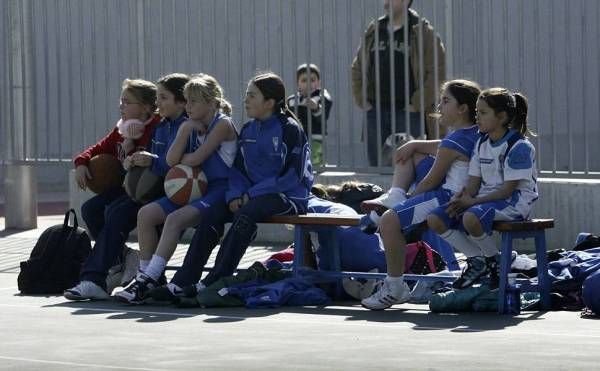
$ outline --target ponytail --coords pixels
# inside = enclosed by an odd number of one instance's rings
[[[522,136],[531,136],[535,135],[528,129],[527,121],[528,109],[528,103],[527,99],[523,94],[519,93],[514,93],[515,105],[514,114],[511,122],[510,123],[510,127],[515,130],[519,132]]]
[[[219,110],[224,113],[228,116],[231,116],[232,112],[232,106],[230,102],[223,98],[220,98],[218,101]]]

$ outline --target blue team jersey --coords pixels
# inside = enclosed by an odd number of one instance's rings
[[[473,125],[473,126],[456,130],[448,134],[441,142],[439,148],[447,148],[456,151],[470,159],[473,153],[476,141],[478,140],[480,136],[477,125]],[[463,161],[455,160],[452,164],[446,175],[442,188],[449,190],[454,193],[461,191],[468,181],[468,177],[469,161]]]
[[[178,130],[182,123],[187,120],[187,115],[184,111],[176,120],[170,120],[164,117],[154,130],[150,145],[150,152],[158,156],[159,157],[152,160],[152,172],[157,175],[164,177],[170,168],[166,161],[166,155],[176,136]],[[190,140],[186,149],[186,153],[193,151],[193,140]]]
[[[229,189],[226,197],[228,202],[245,194],[252,198],[267,194],[285,194],[297,207],[300,212],[304,212],[306,208],[308,195],[313,182],[312,167],[310,161],[310,148],[305,134],[301,127],[295,120],[278,114],[274,115],[264,121],[258,120],[252,120],[245,124],[241,131],[239,141],[239,149],[230,172],[229,181]]]

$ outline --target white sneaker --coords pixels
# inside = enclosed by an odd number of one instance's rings
[[[63,295],[66,299],[73,300],[105,300],[110,297],[106,291],[92,281],[88,281],[84,280],[74,287],[70,289],[65,290]]]
[[[377,291],[369,297],[362,300],[361,303],[363,307],[373,310],[382,310],[390,307],[395,304],[399,304],[407,302],[410,298],[410,289],[407,284],[403,282],[395,287],[391,287],[390,282],[386,279]]]
[[[342,285],[346,293],[357,300],[361,300],[370,296],[374,293],[375,286],[378,281],[375,279],[366,279],[344,278],[342,281]],[[371,270],[370,269],[369,273],[377,273],[379,269],[375,268]]]

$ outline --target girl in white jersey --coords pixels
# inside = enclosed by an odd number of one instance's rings
[[[491,287],[497,286],[499,253],[496,243],[492,236],[492,225],[494,220],[513,221],[527,219],[533,203],[538,197],[536,184],[535,149],[525,136],[530,133],[527,126],[527,116],[528,106],[526,98],[521,93],[513,93],[503,88],[491,88],[482,92],[477,101],[477,122],[482,135],[476,145],[469,167],[469,181],[464,190],[454,196],[448,205],[438,208],[427,218],[429,227],[438,233],[441,237],[467,256],[467,265],[461,276],[453,284],[454,288],[459,289],[469,287],[483,277],[491,274]]]
[[[468,179],[468,165],[475,143],[479,137],[478,129],[475,123],[475,105],[480,92],[479,86],[473,82],[465,80],[453,80],[443,84],[439,106],[441,124],[455,129],[441,141],[436,141],[435,147],[437,151],[433,165],[425,177],[419,183],[410,197],[392,207],[383,214],[380,224],[380,234],[384,245],[387,269],[387,276],[378,291],[361,302],[363,306],[370,309],[379,310],[407,301],[410,297],[410,290],[403,277],[404,272],[406,240],[404,234],[417,225],[424,221],[433,209],[449,202],[453,194],[462,190]],[[413,156],[425,157],[416,150]]]
[[[225,200],[229,170],[233,163],[237,150],[237,132],[230,116],[232,107],[224,97],[223,90],[215,78],[204,73],[194,77],[184,86],[183,94],[187,102],[185,108],[188,114],[189,120],[181,125],[174,141],[167,154],[166,161],[171,167],[179,163],[193,167],[200,165],[208,180],[208,187],[205,194],[200,198],[183,207],[178,206],[165,197],[141,208],[138,215],[138,232],[140,247],[140,271],[134,281],[122,291],[116,294],[118,300],[134,304],[142,303],[147,297],[148,292],[158,286],[158,279],[162,274],[167,263],[175,251],[181,233],[187,228],[196,226],[206,218],[211,218],[227,207]],[[194,142],[194,153],[185,153],[190,137]],[[180,288],[169,284],[168,288],[174,295]],[[164,222],[164,226],[159,240],[156,230]]]

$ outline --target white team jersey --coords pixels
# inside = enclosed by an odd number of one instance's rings
[[[223,141],[219,146],[216,151],[227,167],[231,167],[235,159],[238,147],[237,138],[230,141]],[[197,135],[196,140],[197,140],[197,144],[196,148],[203,144],[206,140],[208,133],[206,133],[201,135]],[[235,127],[233,123],[229,118],[227,120],[235,131]],[[220,115],[215,118],[221,119]],[[215,124],[216,122],[219,120],[215,120]]]
[[[514,130],[510,130],[507,134],[494,144],[487,135],[481,137],[477,142],[469,166],[469,176],[481,177],[481,186],[477,196],[487,195],[499,189],[505,181],[518,180],[518,184],[512,196],[506,199],[519,213],[524,218],[528,217],[532,204],[538,197],[536,181],[537,177],[535,158],[535,148],[529,141]]]

